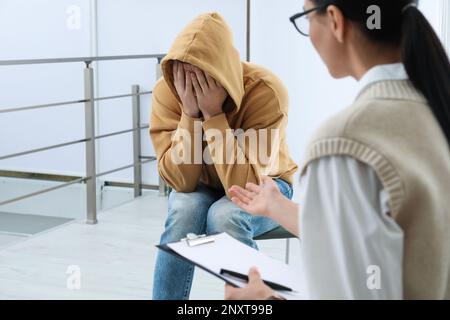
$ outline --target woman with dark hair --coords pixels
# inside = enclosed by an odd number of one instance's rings
[[[322,125],[310,142],[302,169],[299,205],[283,198],[272,181],[263,177],[261,185],[247,184],[246,189],[234,186],[229,190],[233,201],[247,212],[272,218],[301,239],[301,260],[306,294],[313,299],[450,299],[450,202],[447,197],[450,187],[450,66],[448,57],[436,34],[417,6],[417,1],[405,0],[305,0],[304,12],[294,15],[291,19],[299,33],[310,37],[315,48],[335,79],[350,76],[359,81],[360,89],[355,102]],[[263,283],[257,270],[251,269],[249,285],[242,289],[226,287],[225,297],[229,299],[266,299],[276,294]]]

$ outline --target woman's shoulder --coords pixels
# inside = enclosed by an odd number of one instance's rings
[[[316,140],[331,137],[353,138],[363,140],[363,137],[369,135],[381,135],[407,132],[411,130],[416,130],[418,126],[428,126],[427,123],[436,122],[426,100],[421,93],[416,90],[409,81],[383,81],[374,84],[363,90],[353,104],[345,108],[327,120],[317,129],[313,139]]]

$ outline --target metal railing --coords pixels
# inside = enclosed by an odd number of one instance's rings
[[[142,195],[142,165],[157,159],[152,156],[141,156],[141,130],[149,128],[148,124],[141,124],[140,109],[140,96],[153,93],[150,91],[140,91],[139,85],[132,85],[131,93],[104,97],[95,97],[94,84],[94,70],[90,64],[95,61],[150,59],[157,59],[156,70],[156,79],[161,77],[160,63],[165,54],[150,54],[148,55],[135,55],[67,58],[21,60],[10,60],[0,61],[0,66],[27,65],[83,62],[85,66],[84,71],[84,99],[76,100],[6,109],[0,110],[0,114],[44,108],[58,107],[81,103],[84,103],[85,125],[85,138],[44,147],[23,151],[16,153],[0,156],[0,160],[2,160],[64,147],[81,143],[85,143],[86,169],[85,176],[62,184],[10,199],[0,202],[0,206],[4,205],[49,192],[82,182],[86,182],[86,208],[87,212],[86,223],[91,224],[97,224],[97,195],[96,178],[134,167],[133,177],[134,197]],[[101,135],[95,135],[95,101],[132,97],[132,128]],[[108,137],[125,134],[133,132],[133,163],[129,165],[100,173],[96,172],[96,156],[95,141]],[[160,177],[158,189],[161,195],[167,195],[167,186]]]

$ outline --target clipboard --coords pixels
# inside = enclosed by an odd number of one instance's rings
[[[230,285],[234,287],[238,287],[237,285],[228,278],[219,273],[214,272],[206,267],[193,261],[188,259],[172,250],[167,244],[163,244],[161,245],[156,245],[157,248],[174,256],[186,262],[192,263],[193,264],[203,270],[211,274],[224,281],[225,283]]]
[[[245,245],[225,233],[213,235],[205,236],[188,235],[188,237],[177,242],[159,245],[155,246],[159,249],[192,264],[222,280],[226,283],[234,287],[244,287],[248,282],[247,273],[251,266],[255,266],[260,270],[264,282],[270,287],[282,295],[291,295],[296,299],[300,299],[304,296],[299,293],[298,286],[290,286],[288,282],[289,278],[283,278],[284,274],[292,275],[292,283],[296,283],[298,273],[297,270],[292,270],[293,267],[286,265],[282,262],[271,258],[256,250]],[[233,257],[246,257],[247,261],[242,264],[238,261],[233,261]],[[280,271],[275,276],[267,267],[272,265],[272,270]],[[279,282],[276,279],[284,280]],[[257,264],[252,264],[254,260]]]

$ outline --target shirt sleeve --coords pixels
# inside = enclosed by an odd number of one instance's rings
[[[402,299],[403,231],[389,215],[388,195],[384,190],[375,172],[368,166],[350,157],[343,156],[324,157],[311,163],[301,181],[300,194],[300,217],[301,259],[306,289],[310,298],[315,299]]]
[[[162,179],[178,192],[193,192],[196,188],[200,179],[202,167],[202,136],[201,119],[192,118],[185,114],[177,101],[169,98],[172,95],[168,86],[160,80],[153,90],[152,103],[152,108],[149,131],[155,152],[157,156],[158,172]],[[200,151],[200,161],[196,160],[196,156]]]

